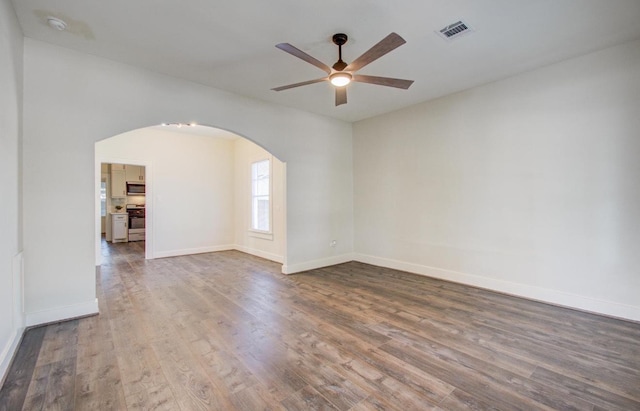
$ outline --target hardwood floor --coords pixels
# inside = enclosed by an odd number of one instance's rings
[[[142,243],[102,244],[106,261],[98,275],[100,315],[31,329],[25,336],[0,395],[0,410],[137,410],[309,410],[519,409],[640,410],[640,325],[519,299],[460,285],[354,262],[291,276],[279,274],[279,265],[238,252],[223,252],[145,261]]]

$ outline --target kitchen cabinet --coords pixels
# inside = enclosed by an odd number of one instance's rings
[[[126,176],[124,170],[114,170],[112,167],[111,176],[111,185],[110,189],[112,198],[117,197],[115,198],[122,197],[126,197]]]
[[[112,219],[112,242],[128,242],[128,215],[125,213],[111,213]]]
[[[145,182],[145,166],[130,165],[126,165],[125,168],[126,177],[126,181],[137,182]]]

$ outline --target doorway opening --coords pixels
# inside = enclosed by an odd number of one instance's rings
[[[101,163],[101,226],[101,233],[104,237],[104,241],[113,243],[130,242],[145,242],[146,236],[146,170],[145,165],[110,163]],[[144,243],[142,249],[144,251]]]

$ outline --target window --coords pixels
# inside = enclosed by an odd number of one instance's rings
[[[101,181],[100,193],[101,207],[101,217],[105,217],[107,213],[106,212],[107,209],[106,202],[107,197],[106,192],[106,181]]]
[[[252,187],[252,203],[251,207],[252,217],[251,229],[270,233],[271,228],[270,223],[270,160],[266,159],[261,161],[255,162],[251,164]]]

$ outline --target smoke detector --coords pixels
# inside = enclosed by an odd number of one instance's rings
[[[472,27],[468,24],[461,20],[454,23],[450,24],[436,32],[440,37],[446,40],[452,40],[474,31]]]
[[[47,22],[50,27],[54,29],[59,31],[63,31],[66,29],[67,25],[64,21],[58,18],[49,16],[48,18],[47,16]]]

